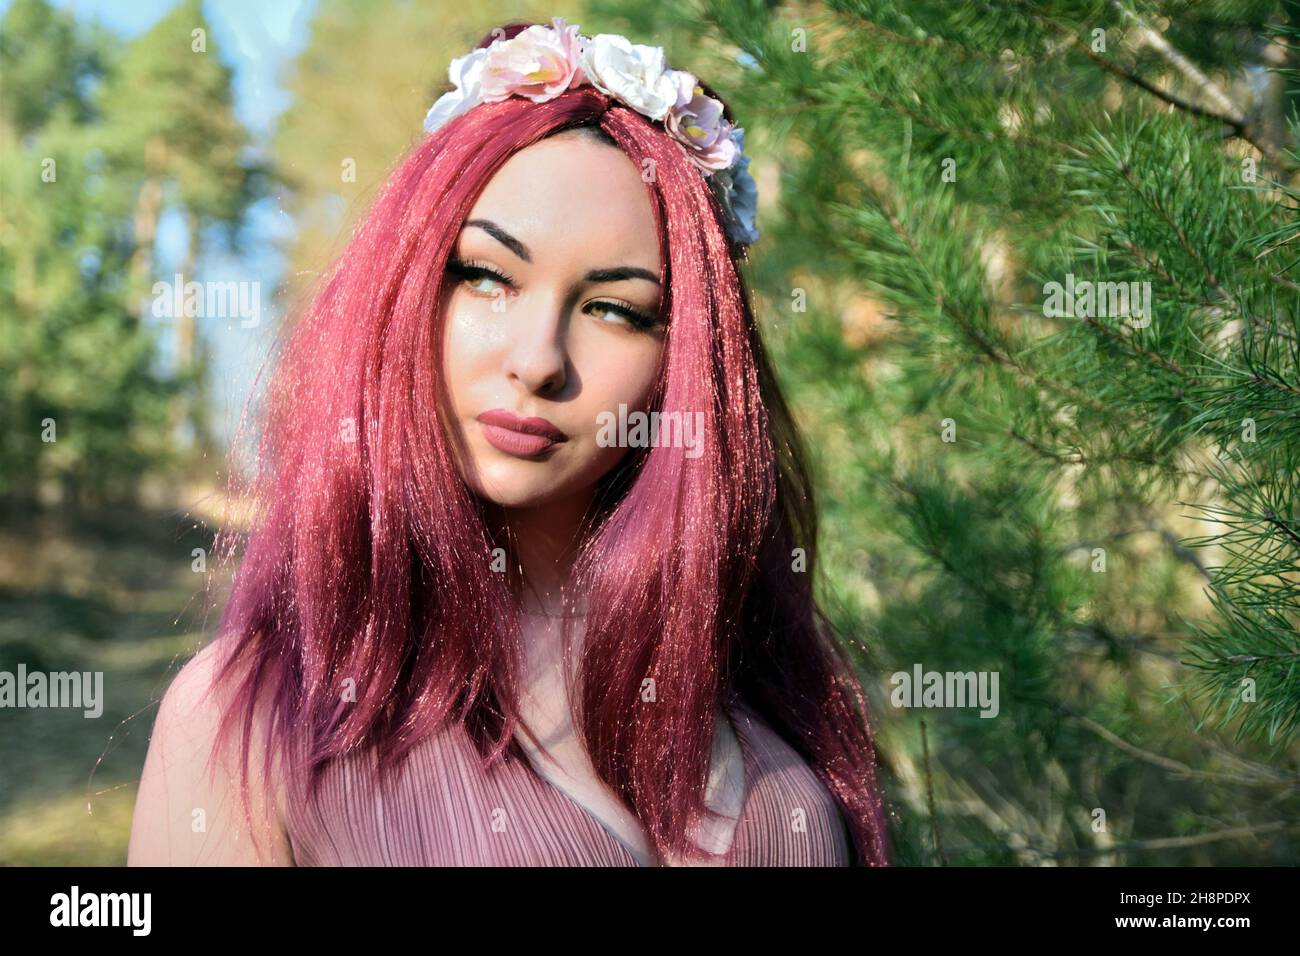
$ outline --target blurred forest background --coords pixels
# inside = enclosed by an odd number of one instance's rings
[[[206,638],[205,589],[219,598],[229,570],[208,565],[235,419],[257,393],[252,372],[419,129],[450,62],[500,22],[553,17],[666,48],[670,64],[707,78],[744,125],[761,198],[758,244],[746,269],[766,336],[814,457],[823,523],[817,570],[825,607],[857,652],[873,709],[899,864],[1148,865],[1295,864],[1300,858],[1299,512],[1300,378],[1296,97],[1300,4],[1281,0],[888,0],[429,4],[389,0],[286,3],[269,25],[256,4],[158,0],[128,25],[103,22],[97,5],[10,0],[0,17],[0,670],[104,670],[107,705],[97,721],[73,711],[0,710],[0,863],[121,863],[155,702],[178,667]],[[265,317],[255,330],[229,318],[152,318],[150,289],[173,276],[261,283]],[[924,669],[1000,673],[1000,714],[891,707],[889,674]],[[1045,307],[1045,284],[1068,279],[1151,283],[1150,321],[1080,309],[1061,317]]]

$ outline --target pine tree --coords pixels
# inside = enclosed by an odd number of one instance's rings
[[[174,426],[185,420],[202,430],[205,409],[200,399],[205,369],[193,318],[176,316],[179,362],[161,363],[157,331],[142,324],[155,274],[153,259],[157,223],[169,208],[181,214],[190,227],[189,267],[199,261],[211,227],[233,228],[255,196],[258,170],[244,153],[246,134],[233,113],[230,70],[207,45],[207,25],[197,0],[180,4],[147,33],[130,42],[84,26],[43,0],[15,0],[0,23],[0,369],[0,492],[20,509],[29,506],[42,483],[60,482],[68,504],[131,500],[142,473],[177,467]]]
[[[512,4],[509,18],[471,7],[440,7],[434,16],[427,7],[388,0],[322,0],[312,16],[309,41],[284,80],[296,104],[279,121],[275,144],[277,172],[287,185],[282,202],[297,224],[289,254],[291,264],[287,298],[298,303],[309,294],[314,279],[342,249],[350,228],[365,211],[404,152],[420,139],[424,115],[446,85],[449,60],[463,54],[504,18],[549,23],[555,7],[549,0],[533,0]]]
[[[41,0],[16,0],[0,22],[0,283],[0,494],[17,514],[29,508],[42,483],[59,483],[69,507],[100,495],[126,496],[142,471],[165,457],[168,443],[162,432],[170,386],[153,369],[154,342],[127,308],[119,282],[129,257],[123,241],[121,198],[127,188],[107,170],[99,131],[102,116],[96,101],[116,46],[108,37],[81,30],[71,17]]]
[[[602,0],[584,26],[656,38],[673,64],[709,78],[746,125],[762,199],[759,244],[747,268],[781,372],[817,455],[825,532],[822,592],[842,633],[859,645],[889,771],[902,862],[1296,862],[1300,585],[1300,375],[1296,126],[1285,72],[1296,64],[1296,3],[1232,0],[1210,4],[1153,0],[842,0],[784,3],[738,0],[662,5]],[[919,663],[928,670],[999,672],[1000,714],[893,709],[885,676]]]

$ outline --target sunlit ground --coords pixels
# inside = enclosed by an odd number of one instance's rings
[[[91,522],[73,522],[57,514],[9,520],[0,536],[0,670],[15,672],[20,661],[31,671],[103,671],[103,713],[88,719],[80,708],[0,709],[0,865],[124,865],[135,793],[159,699],[171,677],[199,645],[207,574],[193,570],[193,548],[211,548],[211,534],[200,521],[176,509],[99,515]]]

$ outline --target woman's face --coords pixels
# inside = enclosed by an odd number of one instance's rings
[[[598,445],[601,412],[644,410],[658,371],[665,331],[657,319],[661,300],[659,240],[646,186],[633,162],[617,148],[567,131],[518,152],[491,179],[463,225],[449,263],[449,290],[444,301],[444,372],[451,398],[450,423],[460,434],[470,461],[461,463],[461,472],[475,493],[503,507],[524,508],[592,495],[596,483],[628,450]]]

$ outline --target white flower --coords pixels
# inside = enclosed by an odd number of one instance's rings
[[[578,34],[578,27],[556,16],[549,27],[532,25],[509,40],[501,39],[453,60],[447,73],[454,89],[442,95],[427,113],[423,128],[430,133],[482,102],[495,102],[519,95],[540,104],[588,82],[602,92],[663,126],[707,179],[721,207],[728,237],[740,245],[756,243],[757,186],[748,172],[749,158],[744,155],[744,129],[732,127],[723,115],[723,103],[706,95],[693,74],[667,68],[663,48],[634,44],[620,35],[601,34],[589,39]]]
[[[447,75],[456,88],[442,95],[429,110],[424,121],[424,131],[431,133],[450,119],[467,111],[482,100],[481,84],[484,64],[490,52],[503,41],[494,41],[489,47],[477,49],[452,61]]]
[[[677,93],[673,106],[679,109],[689,103],[696,94],[696,90],[698,86],[698,81],[695,75],[688,71],[682,70],[669,69],[665,71],[672,81]]]
[[[662,120],[678,99],[678,89],[665,65],[663,48],[634,44],[621,35],[598,34],[584,47],[581,66],[593,86],[656,121]]]

